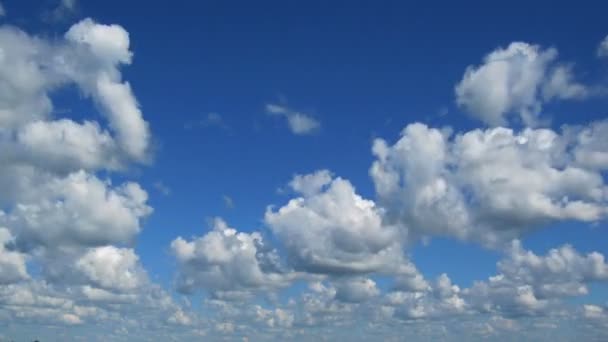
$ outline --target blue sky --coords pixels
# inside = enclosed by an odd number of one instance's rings
[[[201,335],[208,339],[257,340],[329,338],[399,339],[405,326],[413,340],[456,339],[466,333],[469,339],[603,339],[608,322],[608,266],[602,257],[608,253],[605,219],[608,214],[608,120],[608,30],[601,2],[424,3],[344,1],[260,1],[148,2],[2,1],[0,10],[0,170],[0,272],[0,339],[49,338],[148,340],[160,334],[179,340]]]

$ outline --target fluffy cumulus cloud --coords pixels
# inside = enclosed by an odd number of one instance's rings
[[[336,290],[336,299],[346,302],[363,302],[378,295],[379,291],[374,280],[367,278],[355,278],[338,282]]]
[[[358,195],[350,182],[341,178],[332,178],[327,170],[308,175],[297,175],[290,183],[291,188],[302,196],[293,199],[278,209],[268,208],[265,217],[265,221],[275,235],[280,239],[296,269],[318,274],[349,273],[362,273],[379,271],[394,272],[404,265],[403,257],[398,230],[391,226],[384,226],[382,218],[382,209],[378,208],[373,201],[365,199]]]
[[[218,298],[245,297],[249,296],[251,291],[262,289],[272,289],[286,285],[295,275],[282,268],[276,251],[267,246],[260,233],[243,233],[229,227],[223,220],[216,218],[213,223],[213,230],[202,236],[189,241],[179,237],[171,243],[171,249],[178,262],[179,270],[177,285],[180,290],[187,293],[192,292],[198,289],[205,290]]]
[[[8,284],[23,280],[28,278],[26,267],[26,260],[25,255],[16,251],[10,249],[10,247],[14,242],[14,238],[9,230],[5,228],[0,228],[0,284]]]
[[[234,337],[247,336],[288,336],[294,339],[311,337],[317,332],[334,336],[354,337],[346,332],[367,321],[367,326],[356,336],[391,336],[391,326],[409,324],[416,327],[415,336],[445,336],[450,331],[472,338],[486,338],[507,333],[546,334],[549,328],[568,320],[589,320],[582,309],[571,314],[564,310],[568,297],[588,295],[591,283],[607,281],[607,265],[602,254],[595,252],[583,254],[568,245],[553,249],[541,256],[524,249],[518,238],[554,222],[569,220],[595,222],[603,219],[606,213],[606,189],[603,178],[604,121],[583,126],[564,126],[561,131],[527,128],[519,131],[500,127],[454,134],[450,129],[434,129],[421,124],[409,124],[393,146],[380,138],[373,143],[374,162],[370,171],[378,195],[375,201],[361,197],[350,182],[325,170],[296,175],[287,183],[294,197],[281,206],[268,206],[264,220],[277,244],[271,259],[258,233],[240,233],[217,220],[212,231],[189,242],[179,237],[171,245],[179,264],[178,287],[187,290],[202,289],[211,293],[212,305],[220,309],[222,320],[216,323],[215,333]],[[409,260],[407,249],[421,237],[451,237],[480,243],[503,252],[504,256],[497,264],[497,274],[466,287],[456,285],[446,273],[433,280],[426,279]],[[276,293],[284,286],[308,280],[309,288],[283,302],[270,295],[270,308],[257,307],[254,314],[237,309],[243,303],[251,303],[253,290],[264,289],[266,293]],[[279,314],[289,318],[282,324],[277,323]],[[379,279],[388,279],[388,286],[379,286]],[[455,316],[464,324],[452,325]],[[579,333],[593,333],[578,326]],[[599,317],[599,308],[589,309]],[[443,331],[444,335],[435,335],[430,331]]]
[[[14,27],[0,26],[0,154],[0,299],[0,319],[7,324],[2,330],[10,331],[24,323],[55,329],[86,324],[144,331],[149,322],[164,322],[170,327],[172,317],[178,316],[177,322],[184,323],[188,308],[180,306],[166,291],[151,283],[134,250],[124,246],[133,243],[142,228],[142,220],[152,212],[146,191],[137,183],[128,181],[114,183],[111,173],[124,170],[134,164],[148,161],[150,133],[129,84],[122,80],[120,66],[132,63],[128,32],[120,26],[99,24],[88,18],[71,27],[63,37],[47,39],[30,35]],[[106,120],[100,122],[86,118],[78,121],[60,116],[53,106],[52,93],[63,87],[74,87],[96,104]],[[131,321],[130,316],[155,316],[141,322]],[[63,1],[66,6],[76,2]]]
[[[14,156],[5,151],[1,158],[27,158],[27,154],[32,153],[34,159],[41,159],[48,148],[44,143],[54,142],[57,151],[48,156],[53,159],[62,158],[70,162],[71,167],[100,168],[116,168],[117,159],[124,161],[132,160],[143,161],[147,158],[149,139],[148,124],[144,121],[139,107],[128,83],[121,81],[120,64],[130,64],[132,55],[129,49],[129,35],[121,26],[97,24],[90,19],[85,19],[71,27],[62,40],[50,41],[31,36],[15,28],[5,27],[0,28],[0,58],[2,62],[0,85],[4,90],[0,99],[0,124],[2,128],[2,144],[8,146],[3,151],[20,150]],[[100,128],[96,122],[85,121],[80,123],[66,119],[58,120],[52,117],[53,107],[49,93],[59,87],[74,84],[85,94],[98,103],[109,122],[110,131]],[[82,140],[85,144],[74,144]]]
[[[608,306],[603,305],[603,306],[591,304],[583,305],[583,313],[584,323],[596,328],[593,333],[591,338],[598,341],[605,340],[608,336]]]
[[[468,67],[462,79],[455,87],[456,99],[457,103],[475,118],[491,126],[503,125],[507,123],[510,115],[515,114],[527,125],[536,125],[543,104],[552,100],[567,99],[580,99],[589,95],[589,88],[575,81],[571,66],[557,61],[558,53],[554,48],[543,49],[542,47],[522,42],[515,42],[504,48],[499,48],[486,55],[481,65]]]
[[[105,182],[83,171],[78,171],[65,177],[48,179],[39,183],[25,185],[34,185],[39,187],[30,190],[32,194],[20,193],[16,201],[17,205],[12,211],[0,218],[0,222],[10,226],[17,234],[18,243],[26,248],[43,247],[50,249],[59,249],[70,246],[101,246],[107,244],[129,242],[140,230],[140,219],[150,213],[151,208],[146,205],[147,194],[137,183],[127,183],[112,188],[111,183]]]
[[[48,40],[33,36],[12,27],[0,27],[0,87],[4,90],[0,96],[0,158],[2,162],[0,180],[3,190],[0,196],[3,211],[0,220],[14,235],[17,247],[27,251],[60,250],[71,248],[76,253],[83,248],[130,242],[140,230],[140,221],[152,212],[147,203],[147,193],[136,183],[131,182],[115,185],[108,179],[99,178],[95,172],[101,170],[115,171],[124,169],[130,162],[143,162],[147,159],[149,140],[148,126],[127,83],[121,80],[120,65],[132,62],[128,34],[121,26],[99,24],[90,19],[85,19],[71,27],[62,39]],[[66,118],[57,117],[50,95],[57,88],[74,85],[98,103],[109,124],[107,128],[95,121],[85,120],[79,122]]]
[[[374,141],[373,152],[377,159],[370,170],[381,205],[386,208],[388,220],[405,228],[411,237],[440,235],[480,241],[489,246],[503,244],[529,231],[557,221],[572,220],[595,222],[604,218],[607,213],[607,190],[602,174],[604,168],[602,151],[606,148],[601,134],[605,122],[598,122],[584,129],[566,127],[561,133],[546,129],[525,129],[519,132],[506,128],[480,129],[453,135],[450,131],[430,128],[422,124],[410,124],[403,130],[401,138],[392,146],[382,139]]]
[[[133,247],[146,219],[152,212],[147,193],[138,183],[114,175],[150,161],[150,131],[130,84],[122,78],[121,68],[133,62],[129,33],[120,25],[105,25],[85,18],[54,39],[33,36],[13,27],[0,27],[0,276],[0,326],[11,335],[17,328],[36,326],[48,333],[86,331],[90,340],[183,340],[195,338],[246,340],[389,339],[404,331],[407,339],[491,338],[506,332],[514,337],[549,336],[549,328],[569,321],[582,322],[576,329],[587,329],[589,339],[606,335],[592,335],[608,326],[607,306],[594,302],[569,310],[567,298],[587,296],[594,284],[608,282],[608,265],[602,253],[584,253],[567,244],[539,254],[523,248],[527,233],[561,221],[600,222],[608,215],[608,190],[604,180],[608,164],[608,124],[605,120],[553,129],[533,128],[545,103],[555,100],[587,98],[592,90],[574,80],[572,65],[559,63],[556,50],[517,42],[488,54],[480,66],[470,66],[456,88],[457,104],[490,126],[506,125],[516,113],[527,126],[521,129],[494,127],[460,132],[414,123],[407,125],[395,143],[376,138],[372,147],[374,161],[369,171],[376,195],[365,199],[351,182],[326,170],[296,175],[288,183],[290,197],[283,204],[267,206],[259,231],[239,231],[218,217],[201,236],[175,238],[169,246],[176,265],[175,293],[154,284]],[[416,258],[414,244],[439,236],[477,243],[503,254],[495,275],[463,287],[446,273],[427,278],[413,263]],[[73,86],[102,114],[78,120],[61,116],[52,101],[55,90]],[[279,105],[266,105],[268,114],[284,118],[293,134],[309,134],[320,129],[320,123],[310,116]],[[62,6],[74,11],[76,1],[63,1]],[[222,125],[221,119],[209,116],[210,124]],[[233,207],[231,199],[225,196],[226,207]]]
[[[307,114],[292,110],[284,106],[273,104],[267,104],[265,109],[268,115],[277,116],[285,118],[289,128],[292,133],[298,135],[304,135],[311,134],[320,129],[320,122]]]
[[[606,282],[608,278],[608,267],[602,254],[595,252],[584,255],[580,254],[569,245],[565,245],[551,250],[544,257],[523,249],[519,241],[514,241],[505,258],[498,263],[499,273],[482,282],[476,282],[466,293],[471,305],[481,312],[499,312],[504,315],[510,316],[533,315],[547,315],[555,312],[560,300],[572,296],[580,296],[588,294],[588,284],[595,282]]]
[[[90,283],[101,288],[123,290],[128,290],[137,288],[145,281],[145,274],[138,264],[138,258],[132,249],[123,249],[112,246],[104,246],[90,250],[79,259],[76,263],[76,269],[86,276]]]

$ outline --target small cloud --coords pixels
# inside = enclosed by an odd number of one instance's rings
[[[281,116],[285,118],[292,133],[298,135],[302,135],[311,134],[317,131],[320,127],[320,122],[315,119],[307,114],[295,111],[283,106],[274,104],[267,104],[265,108],[268,115],[275,116]]]
[[[43,13],[43,20],[49,22],[61,22],[71,18],[75,16],[79,10],[79,5],[77,0],[60,0],[59,4],[54,8],[50,10]]]
[[[597,49],[597,56],[600,58],[608,58],[608,34],[600,43]]]
[[[171,189],[161,181],[158,181],[153,183],[153,186],[157,191],[166,196],[170,195],[171,191]]]
[[[184,125],[184,128],[188,130],[193,129],[199,127],[205,128],[214,127],[218,127],[226,130],[230,130],[230,128],[223,119],[221,115],[215,112],[208,113],[204,118],[197,121],[189,122]]]
[[[4,17],[6,14],[5,8],[4,7],[2,3],[0,1],[0,17]]]
[[[224,204],[226,207],[226,208],[230,209],[234,208],[234,203],[233,199],[229,196],[227,195],[223,195],[222,197]]]

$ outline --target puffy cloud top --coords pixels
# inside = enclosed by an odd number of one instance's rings
[[[535,125],[543,103],[555,99],[575,99],[584,97],[588,95],[588,88],[574,81],[570,67],[566,65],[557,64],[557,50],[553,48],[543,49],[539,46],[521,42],[513,42],[506,48],[499,48],[486,55],[481,66],[468,66],[462,79],[455,87],[456,102],[474,117],[487,124],[493,126],[505,125],[508,121],[508,114],[516,114],[528,125]]]
[[[112,246],[105,246],[96,248],[90,250],[76,262],[76,269],[83,273],[93,284],[103,288],[122,290],[131,290],[136,288],[144,282],[144,272],[139,267],[138,258],[132,249],[119,248]]]
[[[229,227],[223,220],[216,218],[213,224],[213,230],[204,235],[189,242],[179,236],[171,244],[171,248],[179,263],[178,288],[184,292],[191,292],[197,289],[204,289],[217,296],[248,295],[248,291],[263,288],[273,288],[285,285],[292,275],[281,271],[278,259],[274,251],[265,246],[261,234],[255,232],[250,234],[239,232]]]
[[[607,188],[597,166],[602,167],[602,155],[593,154],[605,144],[599,141],[599,132],[586,131],[574,135],[568,126],[561,135],[549,129],[528,129],[518,132],[505,128],[477,130],[451,136],[448,131],[430,128],[422,124],[411,124],[404,129],[401,139],[391,147],[382,139],[375,140],[373,151],[377,159],[370,170],[381,206],[385,207],[387,220],[406,228],[412,237],[423,235],[442,235],[480,241],[488,245],[499,245],[519,236],[530,230],[557,220],[576,220],[592,222],[602,219],[607,213]],[[591,162],[582,156],[594,155]],[[602,122],[594,126],[603,126]]]
[[[271,207],[266,210],[265,221],[286,247],[288,253],[298,269],[316,273],[361,273],[385,270],[402,267],[403,262],[400,241],[397,230],[393,227],[384,226],[382,220],[382,210],[376,207],[375,203],[356,194],[353,186],[346,180],[337,177],[329,182],[328,171],[320,171],[311,175],[295,176],[290,184],[295,189],[302,192],[305,196],[292,199],[287,204],[275,211]]]

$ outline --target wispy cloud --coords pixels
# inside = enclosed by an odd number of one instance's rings
[[[157,181],[153,183],[153,186],[157,191],[166,196],[170,195],[172,189],[161,181]]]
[[[235,208],[234,207],[234,203],[233,199],[229,196],[228,195],[224,195],[223,194],[222,199],[226,208],[231,209]]]
[[[198,120],[185,123],[184,126],[185,129],[189,130],[197,128],[208,128],[215,127],[230,131],[230,127],[219,113],[215,112],[211,112],[207,114],[202,118]]]
[[[320,129],[321,123],[306,113],[298,112],[284,106],[273,104],[267,104],[265,108],[267,115],[284,117],[287,120],[288,126],[293,134],[302,135],[312,134]]]
[[[44,12],[42,16],[44,21],[53,22],[59,22],[64,21],[73,17],[78,13],[79,9],[79,5],[78,0],[60,0],[56,7]]]
[[[598,46],[597,51],[597,56],[601,58],[608,58],[608,36],[606,36],[600,43]]]

